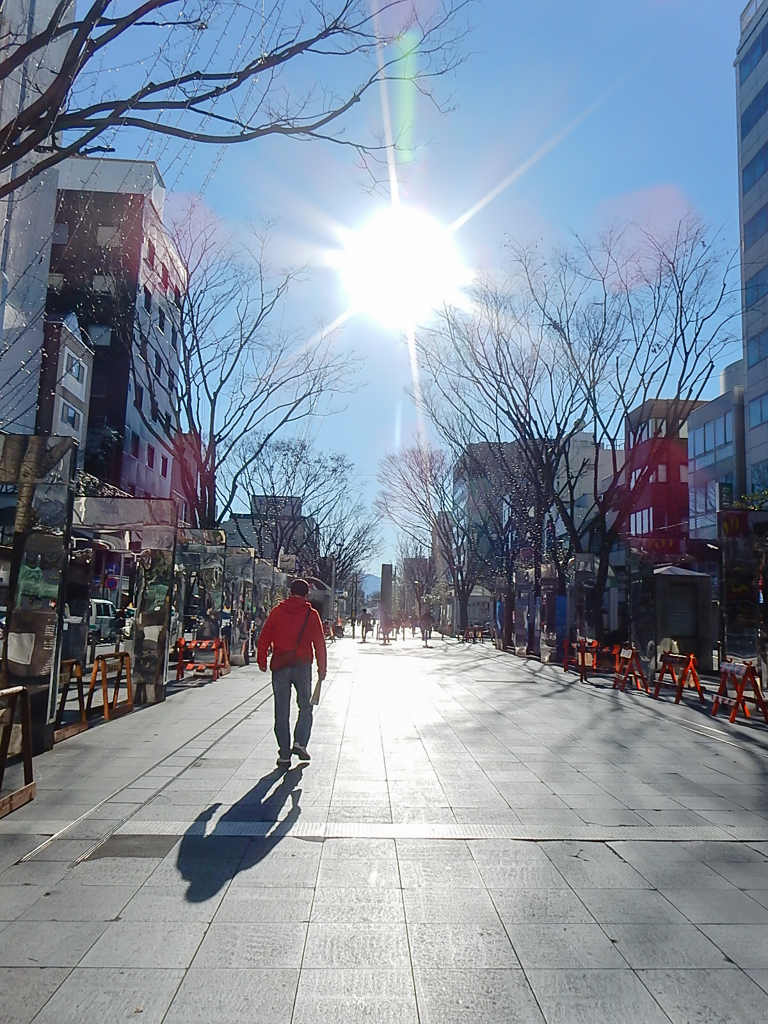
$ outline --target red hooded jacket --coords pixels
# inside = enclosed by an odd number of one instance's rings
[[[289,658],[303,664],[311,664],[314,650],[317,661],[319,677],[325,677],[327,668],[327,654],[323,626],[318,613],[305,598],[292,594],[288,599],[282,602],[271,611],[260,633],[257,646],[257,661],[261,670],[266,671],[268,655],[271,647],[273,656],[271,668],[275,672],[275,659],[280,663],[281,655],[290,657],[296,649],[295,658]],[[306,619],[306,624],[297,648],[297,641]]]

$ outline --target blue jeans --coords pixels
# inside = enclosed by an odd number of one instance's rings
[[[296,691],[296,696],[299,713],[294,732],[293,743],[306,748],[311,735],[313,709],[311,703],[312,664],[295,664],[272,673],[275,721],[274,730],[277,740],[280,757],[286,759],[290,757],[292,746],[290,728],[290,707],[292,686]]]

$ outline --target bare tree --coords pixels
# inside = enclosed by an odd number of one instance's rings
[[[736,311],[730,277],[734,259],[712,240],[706,226],[691,213],[667,235],[645,230],[604,232],[594,243],[577,238],[574,246],[542,257],[535,248],[511,243],[509,277],[500,285],[485,281],[476,291],[472,313],[446,309],[437,328],[421,337],[421,353],[425,364],[427,400],[435,413],[441,405],[459,417],[470,417],[484,437],[499,443],[513,442],[531,480],[539,480],[569,540],[572,553],[592,553],[596,562],[595,577],[587,595],[591,626],[599,638],[604,634],[602,603],[608,577],[611,550],[626,536],[629,517],[654,471],[667,423],[676,431],[701,396],[720,355],[734,339],[731,325]],[[651,450],[640,459],[635,450],[640,437],[628,427],[627,414],[667,397],[672,399],[664,420],[654,427]],[[573,439],[589,427],[594,441],[588,458]],[[587,494],[587,508],[579,507],[579,497]]]
[[[438,0],[429,16],[420,16],[414,0],[315,0],[308,4],[271,0],[265,5],[232,0],[141,0],[112,9],[112,0],[93,0],[77,7],[72,0],[51,0],[49,18],[2,18],[0,25],[0,87],[27,76],[17,105],[5,105],[0,130],[0,198],[69,156],[109,152],[115,130],[122,128],[216,146],[251,141],[273,135],[332,140],[364,151],[376,147],[347,139],[340,130],[344,119],[378,80],[407,78],[427,93],[432,79],[458,66],[460,44],[467,30],[462,17],[469,0]]]
[[[378,538],[377,522],[360,498],[353,465],[344,453],[319,451],[308,440],[274,438],[266,443],[248,438],[243,444],[238,460],[246,466],[239,485],[248,505],[248,512],[237,516],[238,528],[245,544],[255,547],[260,557],[269,558],[277,565],[281,550],[296,555],[302,571],[319,575],[323,580],[330,581],[334,561],[337,584],[344,585],[362,569],[376,549]]]
[[[381,490],[373,506],[379,515],[420,545],[434,552],[438,575],[448,575],[459,603],[461,630],[467,629],[469,598],[480,577],[481,561],[478,552],[477,531],[455,489],[455,467],[448,451],[433,445],[419,444],[386,456],[381,462],[378,477]]]
[[[173,234],[186,273],[187,289],[180,301],[179,330],[179,378],[176,383],[175,408],[169,424],[143,413],[144,422],[161,444],[174,455],[192,524],[202,527],[218,526],[232,511],[238,491],[265,447],[287,426],[328,412],[330,397],[349,386],[353,360],[337,348],[335,338],[320,332],[311,339],[273,329],[270,319],[296,275],[293,271],[273,276],[267,262],[264,235],[251,234],[252,246],[219,239],[217,225],[211,218],[186,218],[179,221]],[[150,410],[157,408],[157,382],[150,371],[140,376],[150,391]],[[148,339],[142,337],[142,349],[148,350]],[[138,373],[134,356],[134,377]]]

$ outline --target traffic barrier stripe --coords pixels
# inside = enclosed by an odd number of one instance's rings
[[[661,658],[662,667],[656,682],[653,698],[658,699],[660,691],[662,685],[672,685],[676,687],[676,693],[675,704],[680,704],[686,684],[692,683],[698,694],[701,704],[705,705],[706,703],[698,675],[696,658],[693,654],[685,655],[676,655],[665,652]],[[674,665],[682,666],[682,671],[678,677]],[[671,681],[666,684],[665,676],[668,672]]]
[[[20,704],[22,741],[22,752],[24,771],[24,786],[0,799],[0,819],[33,799],[36,794],[36,785],[33,778],[31,720],[29,697],[26,687],[14,687],[0,690],[0,789],[2,784],[14,723],[17,705]]]

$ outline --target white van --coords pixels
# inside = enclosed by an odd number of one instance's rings
[[[90,604],[89,632],[96,635],[98,640],[114,640],[116,636],[116,608],[112,601],[93,599]]]

